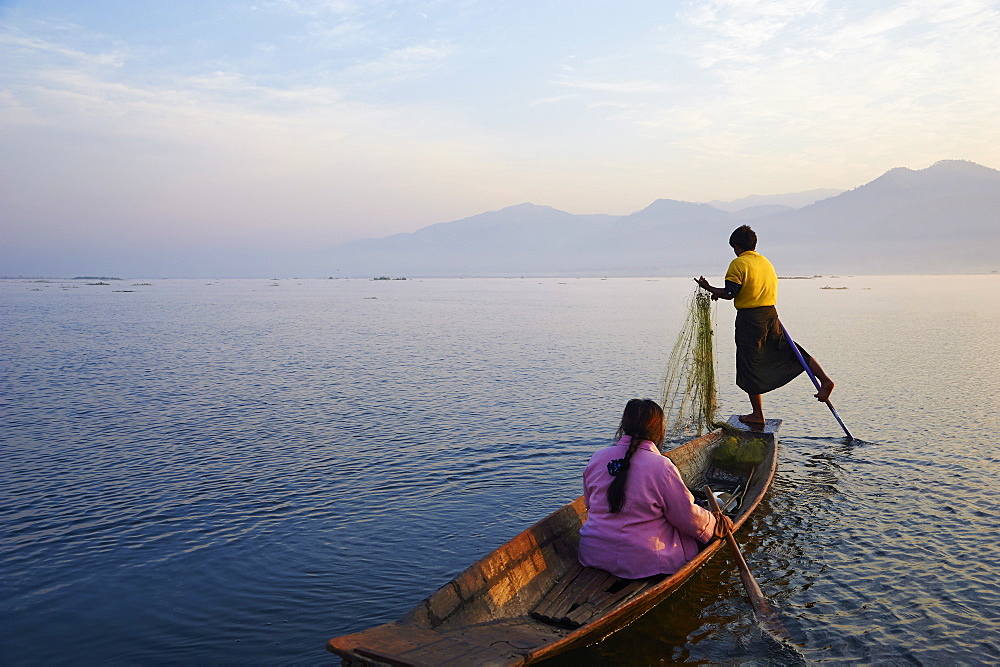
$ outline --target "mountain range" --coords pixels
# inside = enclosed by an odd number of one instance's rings
[[[740,224],[750,224],[758,234],[758,250],[770,258],[781,275],[983,273],[1000,270],[1000,171],[967,161],[945,160],[919,171],[898,167],[850,191],[821,190],[768,197],[755,196],[732,202],[697,203],[660,199],[631,215],[580,215],[527,203],[423,228],[416,232],[356,241],[333,248],[324,259],[337,277],[390,276],[408,277],[539,276],[673,276],[721,274],[731,257],[728,236]]]

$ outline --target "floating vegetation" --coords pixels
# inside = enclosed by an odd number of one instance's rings
[[[408,280],[404,277],[395,277],[395,278],[388,276],[379,276],[372,279],[372,280],[377,281],[403,280]]]
[[[95,286],[109,286],[110,284],[111,283],[103,282],[95,282],[91,283],[86,283],[86,285]]]
[[[713,428],[717,403],[712,302],[709,293],[697,288],[688,301],[687,315],[671,353],[661,385],[661,402],[666,418],[667,434],[669,438],[690,434],[701,434]]]
[[[150,283],[136,283],[131,286],[152,286],[152,284]]]
[[[118,293],[133,293],[136,291],[134,290],[129,290],[125,289],[127,290],[113,290],[113,292]]]

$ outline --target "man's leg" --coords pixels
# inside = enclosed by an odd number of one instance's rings
[[[745,415],[741,415],[739,418],[740,421],[747,424],[763,426],[766,422],[762,410],[762,394],[748,394],[752,409],[751,414]]]
[[[820,402],[826,402],[829,398],[835,385],[831,379],[826,374],[818,363],[814,358],[810,357],[808,362],[809,366],[813,373],[820,382],[820,390],[814,395]]]

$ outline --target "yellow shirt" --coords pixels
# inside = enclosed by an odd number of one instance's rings
[[[766,258],[755,251],[745,251],[730,263],[725,279],[728,282],[738,283],[741,287],[734,300],[735,309],[751,308],[776,305],[778,285],[778,278],[772,265]]]

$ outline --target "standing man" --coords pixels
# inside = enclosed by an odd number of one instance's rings
[[[736,384],[748,394],[752,410],[751,414],[739,416],[741,422],[755,426],[764,426],[765,420],[762,409],[762,394],[785,385],[804,370],[791,348],[780,324],[775,306],[777,297],[778,279],[772,264],[763,256],[756,252],[757,236],[749,226],[743,225],[732,233],[729,243],[737,257],[730,263],[725,279],[725,287],[712,287],[703,276],[696,280],[699,286],[711,293],[713,299],[733,300],[737,313],[735,325],[736,359]],[[799,347],[804,358],[820,383],[820,390],[814,395],[820,402],[827,402],[835,385],[811,356]]]

